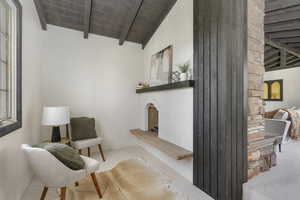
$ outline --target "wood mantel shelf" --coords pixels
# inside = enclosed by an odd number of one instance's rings
[[[183,148],[179,146],[157,137],[157,134],[152,132],[144,131],[140,129],[136,129],[134,130],[130,130],[131,134],[135,136],[139,140],[145,143],[150,145],[155,148],[171,157],[177,160],[182,160],[188,158],[193,157],[193,152],[190,151]]]
[[[143,93],[150,92],[161,91],[168,90],[179,89],[183,88],[194,87],[194,80],[190,80],[186,81],[182,81],[168,84],[156,86],[147,88],[138,89],[137,88],[136,93]]]

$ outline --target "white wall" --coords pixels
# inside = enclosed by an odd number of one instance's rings
[[[146,105],[149,103],[153,103],[157,105],[159,110],[159,137],[192,151],[193,151],[193,89],[191,88],[176,90],[140,94],[140,116],[142,120],[140,127],[142,129],[147,129],[147,116],[145,112]],[[177,2],[149,42],[144,51],[144,68],[145,80],[149,82],[149,75],[151,56],[170,45],[173,45],[173,71],[177,71],[178,69],[177,65],[189,61],[193,65],[193,0],[178,0]],[[189,180],[192,181],[193,173],[193,160],[189,159],[177,161],[169,158],[148,145],[140,144],[145,148]]]
[[[151,56],[165,48],[170,45],[174,46],[173,47],[173,71],[177,71],[178,69],[177,65],[190,61],[191,65],[193,64],[193,0],[178,0],[170,12],[151,39],[145,48],[144,53],[145,76],[146,80],[149,80],[149,73],[151,61]]]
[[[27,161],[19,146],[23,143],[33,144],[39,142],[40,130],[40,114],[41,106],[40,83],[40,71],[42,62],[41,58],[42,38],[43,36],[34,6],[32,0],[21,0],[23,7],[23,128],[16,131],[6,136],[0,138],[0,200],[19,200],[23,192],[28,185],[32,177],[32,173],[27,163]]]
[[[42,84],[43,101],[44,105],[66,105],[71,107],[71,116],[88,116],[96,118],[96,126],[98,134],[104,136],[104,148],[119,148],[133,143],[132,139],[130,139],[129,130],[138,127],[140,123],[138,107],[139,102],[138,95],[135,94],[135,88],[138,82],[143,79],[143,52],[140,45],[127,42],[122,46],[118,46],[118,40],[90,34],[88,39],[83,39],[83,33],[81,32],[54,26],[49,26],[46,35],[47,41],[45,44],[46,48],[44,54],[44,64],[42,74],[43,86]],[[50,129],[43,129],[44,136],[50,137]]]
[[[178,0],[173,8],[156,32],[146,47],[144,53],[144,65],[145,69],[144,71],[146,80],[149,81],[149,75],[151,56],[160,51],[169,45],[173,45],[173,71],[179,70],[178,69],[177,65],[184,63],[189,60],[193,63],[193,0]],[[159,92],[144,94],[141,95],[141,108],[145,107],[146,102],[152,97],[160,106],[159,119],[159,136],[164,139],[165,139],[190,150],[194,149],[193,148],[193,90],[191,89],[177,90],[166,92]],[[142,120],[141,128],[145,129],[145,114],[142,110],[141,114]]]
[[[300,74],[300,68],[298,67],[299,68],[294,68],[282,70],[267,72],[266,72],[264,76],[264,80],[270,80],[283,79],[283,101],[277,102],[266,101],[266,105],[265,107],[266,111],[268,111],[276,109],[285,106],[295,106],[300,109],[300,92],[299,94],[300,88],[300,78],[299,80]]]
[[[142,124],[140,128],[144,130],[148,130],[148,114],[147,105],[152,103],[158,108],[159,112],[159,137],[175,144],[191,151],[193,151],[193,98],[191,98],[193,95],[193,88],[188,88],[186,89],[180,89],[167,91],[146,93],[140,94],[141,102],[140,106],[141,114]]]

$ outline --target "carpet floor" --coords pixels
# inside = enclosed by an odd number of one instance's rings
[[[249,182],[244,185],[244,200],[293,200],[300,199],[300,141],[292,141],[289,143],[282,146],[283,153],[277,153],[278,157],[278,165],[267,172],[263,173],[258,176],[253,178]]]
[[[103,200],[159,200],[157,199],[166,200],[173,200],[178,199],[179,195],[174,192],[170,190],[170,183],[171,181],[146,165],[142,160],[132,159],[120,163],[115,167],[111,170],[104,172],[96,174],[103,196]],[[80,183],[78,187],[69,188],[67,192],[67,200],[97,200],[99,199],[92,181],[91,178],[86,178],[78,182]]]

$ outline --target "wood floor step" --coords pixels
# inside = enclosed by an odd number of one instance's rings
[[[158,137],[156,133],[151,132],[147,131],[144,131],[140,129],[133,129],[135,130],[130,130],[130,133],[133,135],[139,140],[145,143],[150,145],[155,148],[171,157],[177,160],[182,160],[188,158],[193,157],[193,152],[192,152],[181,147],[177,145],[162,139]]]

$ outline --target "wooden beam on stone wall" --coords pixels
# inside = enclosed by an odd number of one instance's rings
[[[85,0],[84,13],[84,38],[87,39],[88,37],[88,35],[90,31],[91,20],[92,6],[92,0]]]
[[[38,15],[39,19],[42,29],[43,30],[47,30],[47,25],[45,13],[44,9],[42,5],[41,0],[34,0],[34,2]]]
[[[119,45],[123,45],[124,42],[127,38],[134,23],[143,4],[144,0],[136,0],[133,6],[132,4],[128,10],[128,12],[129,12],[127,16],[128,17],[125,23],[124,28],[121,33],[119,41]]]

